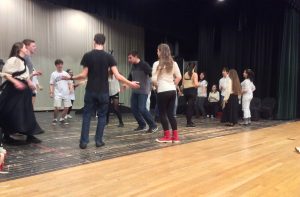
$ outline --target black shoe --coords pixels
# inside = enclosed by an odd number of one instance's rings
[[[27,140],[25,140],[29,143],[38,144],[42,142],[41,140],[33,136],[29,135],[28,137],[27,135]]]
[[[105,146],[105,143],[103,142],[96,142],[96,147],[100,147]]]
[[[155,127],[149,128],[147,132],[148,133],[154,133],[158,131],[158,127],[156,125]]]
[[[185,126],[188,127],[196,127],[194,123],[189,123]]]
[[[87,144],[81,143],[79,145],[80,149],[86,149],[87,148]]]
[[[124,123],[119,123],[118,127],[124,127]]]
[[[141,131],[146,129],[146,126],[139,126],[135,129],[133,130],[135,131]]]
[[[8,135],[4,135],[2,140],[3,144],[12,145],[24,145],[27,143],[25,142],[20,140],[16,140]]]

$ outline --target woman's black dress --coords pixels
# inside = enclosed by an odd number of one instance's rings
[[[0,93],[0,126],[5,134],[21,133],[25,135],[33,135],[43,133],[43,131],[38,124],[36,120],[35,115],[33,111],[32,98],[32,92],[25,80],[19,80],[25,84],[26,88],[24,90],[20,90],[16,89],[12,83],[6,80],[1,86]],[[26,64],[25,66],[25,70],[18,72],[12,74],[13,77],[23,74],[26,70]]]
[[[236,124],[238,123],[238,117],[239,109],[238,96],[234,94],[231,94],[229,98],[227,103],[226,104],[224,110],[223,108],[223,113],[222,117],[221,122],[225,123],[229,123]]]

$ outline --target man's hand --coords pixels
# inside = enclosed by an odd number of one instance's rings
[[[36,90],[36,88],[32,81],[30,80],[27,81],[27,82],[30,89],[32,90]]]
[[[139,89],[140,87],[139,82],[135,81],[131,81],[130,86],[131,88],[135,89]]]
[[[64,80],[71,80],[71,77],[69,76],[62,76],[61,79]]]

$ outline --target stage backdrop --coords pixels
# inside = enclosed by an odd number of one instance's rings
[[[52,100],[49,96],[49,81],[50,75],[55,69],[54,63],[55,59],[60,58],[64,61],[64,67],[73,69],[75,74],[81,71],[80,61],[84,53],[92,49],[94,34],[100,32],[105,34],[107,39],[105,50],[109,51],[113,50],[113,54],[118,63],[119,71],[127,77],[130,67],[127,62],[127,53],[131,50],[138,50],[143,58],[144,50],[144,32],[143,28],[118,22],[112,21],[71,9],[56,6],[42,1],[34,0],[0,0],[0,58],[6,60],[8,56],[13,43],[28,38],[35,40],[38,48],[36,54],[31,58],[37,70],[42,70],[43,76],[39,77],[39,81],[45,90],[38,92],[35,110],[45,110],[52,109],[53,104]],[[83,106],[84,87],[83,86],[76,89],[76,100],[74,104],[75,109]],[[129,107],[129,100],[130,90],[120,94],[120,101]]]

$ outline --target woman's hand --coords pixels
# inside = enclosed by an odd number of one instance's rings
[[[15,88],[19,90],[24,90],[26,86],[25,85],[25,84],[17,80],[14,82],[14,84]]]

